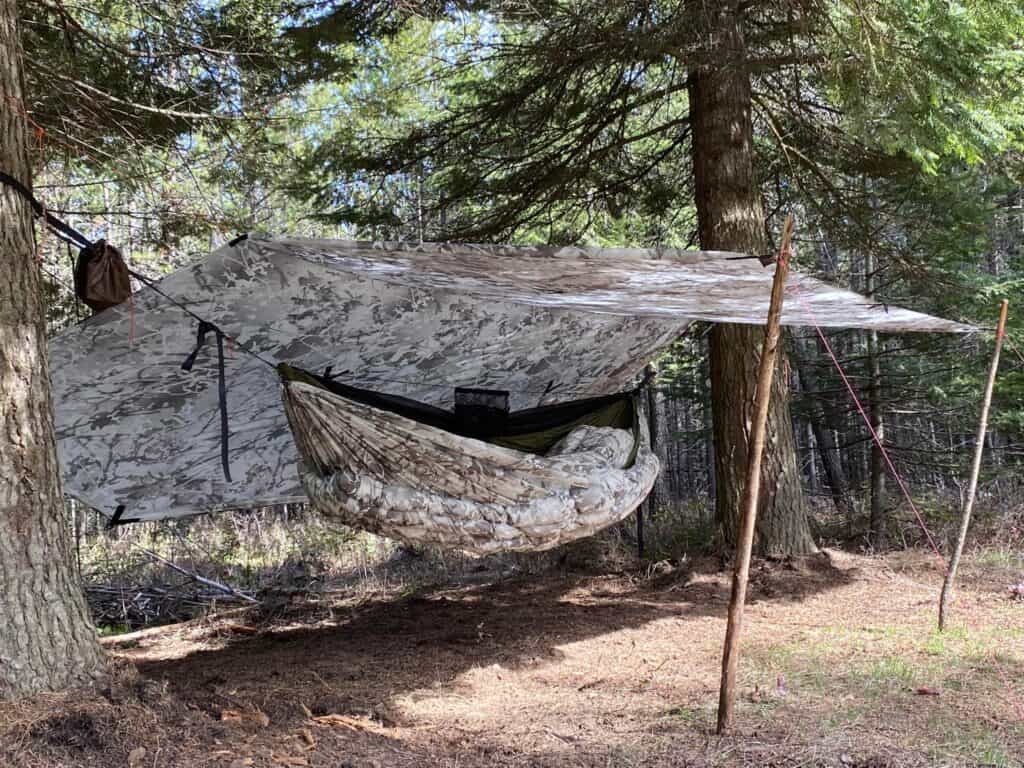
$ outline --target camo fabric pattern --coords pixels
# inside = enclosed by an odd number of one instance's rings
[[[629,388],[637,371],[696,319],[761,323],[766,312],[772,270],[753,260],[729,260],[731,255],[668,251],[369,243],[250,236],[160,280],[157,288],[229,335],[225,364],[231,482],[222,474],[216,345],[211,334],[188,373],[180,365],[196,345],[197,321],[151,288],[142,287],[130,303],[113,307],[56,336],[50,346],[59,450],[67,492],[109,516],[122,504],[124,520],[152,520],[220,510],[308,500],[297,473],[298,457],[281,402],[275,363],[283,362],[319,372],[329,365],[346,382],[450,408],[455,386],[510,390],[513,410]],[[964,331],[965,326],[896,308],[876,306],[856,295],[794,274],[790,284],[801,296],[787,304],[784,321],[797,324],[815,318],[818,324],[869,327],[887,330]]]

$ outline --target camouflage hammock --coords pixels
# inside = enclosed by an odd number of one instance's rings
[[[285,409],[300,455],[299,476],[311,502],[324,513],[359,528],[406,541],[427,542],[482,554],[506,550],[541,550],[591,534],[617,521],[637,507],[649,493],[660,467],[651,449],[646,424],[639,416],[633,392],[510,413],[493,425],[459,418],[459,408],[453,414],[417,404],[373,407],[366,402],[377,397],[281,365]]]
[[[480,550],[545,547],[594,531],[628,514],[648,489],[658,468],[642,429],[580,423],[539,446],[505,443],[501,434],[476,435],[443,420],[456,411],[457,388],[506,392],[510,421],[543,407],[614,395],[633,388],[636,374],[695,320],[762,324],[773,270],[738,254],[652,250],[374,243],[251,236],[226,245],[199,262],[138,291],[132,301],[106,310],[53,338],[50,349],[59,453],[67,492],[119,522],[173,518],[200,513],[310,500],[343,521],[398,537]],[[894,331],[966,332],[971,327],[878,303],[795,273],[788,283],[801,299],[786,303],[783,322]],[[367,400],[337,385],[416,403],[439,413],[404,413],[390,401]],[[282,389],[276,367],[280,363],[333,376],[287,382]]]

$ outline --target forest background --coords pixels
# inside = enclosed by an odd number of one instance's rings
[[[451,240],[694,248],[699,240],[687,74],[710,49],[694,42],[693,3],[501,2],[414,3],[253,0],[81,4],[36,0],[22,5],[27,101],[19,107],[32,130],[36,192],[48,210],[87,234],[116,243],[135,267],[155,277],[191,262],[243,231],[376,240]],[[1024,10],[1018,3],[877,1],[864,3],[760,2],[745,4],[756,170],[770,238],[787,212],[797,217],[797,268],[887,302],[991,328],[1001,297],[1011,299],[1010,346],[997,387],[983,477],[981,531],[1012,551],[1024,547],[1021,465],[1024,455],[1024,312],[1013,309],[1024,294],[1024,60],[1020,47]],[[992,334],[963,336],[881,335],[850,330],[827,336],[930,525],[944,543],[959,514]],[[815,329],[791,329],[786,339],[796,459],[817,542],[873,550],[922,544],[924,534],[891,478]],[[656,560],[711,546],[718,539],[708,326],[695,326],[658,363],[650,410],[665,471],[646,507],[648,557]],[[105,552],[120,539],[174,548],[193,526],[214,527],[229,550],[254,520],[289,521],[280,552],[261,540],[245,562],[277,556],[322,560],[323,541],[340,539],[374,551],[386,545],[331,528],[303,510],[273,509],[213,521],[173,523],[101,535],[101,520],[76,510],[76,531]],[[50,333],[86,317],[69,289],[74,252],[40,232]],[[615,535],[633,545],[634,531],[626,526]],[[141,621],[124,614],[111,625]],[[295,530],[300,518],[315,535]]]

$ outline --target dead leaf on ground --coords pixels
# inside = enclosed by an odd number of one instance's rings
[[[232,623],[228,623],[219,628],[221,632],[230,632],[240,634],[257,634],[260,632],[259,628],[233,622]]]
[[[135,768],[140,765],[143,759],[145,758],[147,751],[145,747],[140,746],[132,750],[131,751],[128,756],[128,764],[129,768]]]
[[[344,727],[352,730],[379,733],[385,731],[382,727],[367,719],[354,717],[335,713],[325,715],[312,717],[312,721],[317,724],[323,726]]]
[[[299,768],[310,765],[305,757],[273,754],[272,753],[271,758],[275,763],[292,768]]]
[[[270,725],[270,717],[260,710],[245,711],[226,709],[221,711],[220,718],[222,722],[241,723],[246,721],[254,723],[264,728]]]
[[[302,728],[301,735],[304,741],[311,747],[316,747],[316,742],[311,731],[307,728]]]
[[[229,764],[229,768],[250,768],[254,763],[253,758],[249,757],[243,758],[238,758],[234,760]]]
[[[915,695],[926,696],[938,696],[942,694],[940,690],[928,687],[918,687],[915,691]]]

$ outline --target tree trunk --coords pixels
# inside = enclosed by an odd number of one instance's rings
[[[820,489],[820,485],[818,472],[816,455],[817,451],[817,442],[814,435],[814,428],[810,420],[805,421],[805,437],[807,449],[808,461],[808,481],[812,494],[816,495]]]
[[[703,439],[705,452],[705,468],[707,477],[709,510],[713,504],[717,509],[717,499],[715,445],[713,433],[712,398],[711,393],[710,342],[703,340],[705,368],[702,378],[701,386],[702,410],[702,426],[705,431]],[[706,520],[710,522],[710,513]],[[710,429],[711,434],[707,434]]]
[[[11,188],[0,184],[0,399],[0,618],[0,699],[8,699],[60,688],[85,680],[102,665],[102,656],[71,561],[68,522],[65,515],[55,445],[39,267],[36,262],[30,205]],[[18,14],[14,0],[0,0],[0,167],[30,187],[30,171],[22,85]]]
[[[848,522],[852,517],[853,511],[847,491],[847,485],[838,451],[834,439],[833,427],[826,415],[826,410],[820,400],[820,385],[815,372],[809,360],[811,353],[811,346],[794,335],[793,340],[797,360],[796,364],[799,381],[808,403],[810,423],[834,504]]]
[[[886,472],[880,443],[884,444],[885,434],[881,398],[881,371],[879,355],[879,339],[876,331],[870,329],[867,333],[867,346],[869,373],[869,403],[871,427],[877,437],[878,442],[872,440],[870,444],[870,477],[871,499],[869,527],[869,542],[875,550],[885,549],[888,520],[886,508]],[[868,252],[864,256],[865,278],[865,294],[869,297],[873,295],[875,283],[875,262],[872,254]]]
[[[699,5],[694,19],[702,36],[712,47],[706,52],[716,63],[689,72],[689,94],[696,202],[701,248],[761,254],[767,250],[764,213],[754,166],[750,79],[747,71],[743,19],[738,3],[734,1]],[[716,325],[711,334],[710,344],[713,420],[716,467],[716,510],[727,545],[735,546],[748,446],[748,426],[752,417],[757,367],[765,329],[756,326]],[[799,554],[815,551],[799,478],[786,379],[781,373],[786,363],[780,355],[772,390],[755,546],[759,552],[778,554]]]

